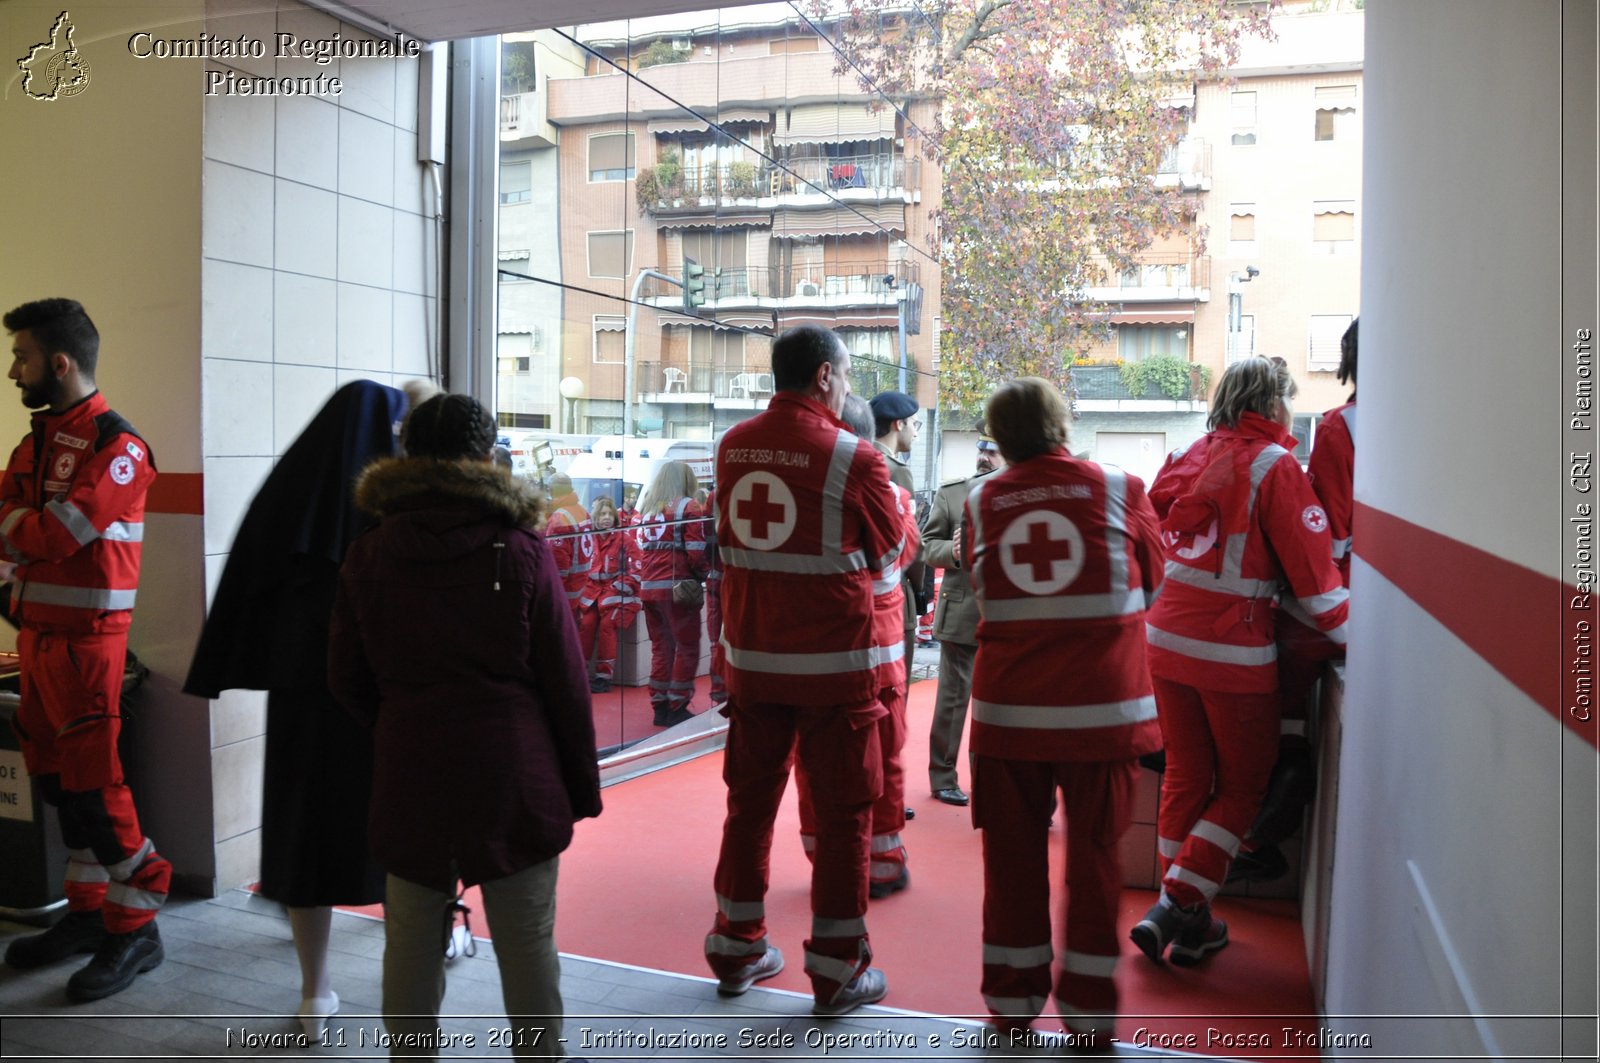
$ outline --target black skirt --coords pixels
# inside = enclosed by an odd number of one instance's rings
[[[326,691],[273,691],[268,696],[262,836],[260,894],[291,907],[374,904],[383,900],[384,872],[369,855],[367,828],[373,764],[372,732],[355,721]]]

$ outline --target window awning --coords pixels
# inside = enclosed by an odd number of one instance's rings
[[[772,111],[763,109],[737,108],[729,108],[719,111],[707,110],[702,112],[706,118],[723,126],[739,124],[754,125],[765,125],[772,121]],[[648,132],[657,135],[702,132],[709,131],[709,122],[691,114],[651,119],[648,123]]]
[[[622,332],[626,331],[626,317],[597,316],[594,320],[594,332]]]
[[[1191,325],[1195,319],[1195,311],[1191,309],[1158,310],[1130,309],[1132,310],[1111,311],[1102,316],[1096,315],[1097,319],[1113,325]]]
[[[906,228],[904,203],[872,204],[863,203],[858,205],[842,206],[818,210],[779,209],[774,213],[772,238],[785,239],[872,234],[904,234]]]
[[[657,216],[657,227],[661,230],[726,228],[737,227],[769,227],[773,220],[771,212],[757,211],[732,212]]]
[[[891,139],[896,135],[896,112],[887,106],[875,112],[863,103],[825,103],[801,105],[791,108],[786,128],[781,121],[773,139],[777,145],[791,145],[809,143],[837,143],[868,140]]]
[[[834,312],[829,310],[808,308],[804,310],[784,310],[779,312],[779,327],[788,328],[804,324],[812,324],[835,329],[844,328],[871,329],[875,328],[898,329],[898,315],[894,313],[885,314],[868,312]]]

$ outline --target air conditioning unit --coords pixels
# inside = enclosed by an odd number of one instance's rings
[[[795,295],[803,297],[815,297],[821,294],[820,287],[815,283],[809,280],[801,280],[797,285]]]
[[[685,52],[692,51],[693,46],[691,40],[687,38],[679,38],[671,40],[671,49],[676,52]]]

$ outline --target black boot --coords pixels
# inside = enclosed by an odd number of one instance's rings
[[[73,1002],[86,1002],[112,995],[128,987],[139,974],[152,970],[164,960],[164,952],[156,922],[152,921],[135,930],[122,934],[108,934],[92,960],[68,979],[67,995]]]
[[[75,954],[96,952],[107,936],[100,910],[69,912],[62,920],[44,932],[15,940],[7,948],[4,959],[6,964],[16,969],[29,969],[51,964]]]

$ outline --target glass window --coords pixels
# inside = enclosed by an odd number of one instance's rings
[[[1254,145],[1256,141],[1255,128],[1257,121],[1257,93],[1253,91],[1235,91],[1230,94],[1231,123],[1233,127],[1232,141],[1234,145]]]
[[[1117,328],[1118,356],[1124,361],[1139,361],[1158,356],[1169,356],[1188,359],[1188,330],[1181,326],[1147,325],[1122,325]]]
[[[1235,203],[1228,211],[1228,239],[1235,243],[1248,243],[1256,239],[1256,205],[1252,203]]]
[[[633,230],[592,232],[588,233],[588,247],[589,277],[625,279],[631,271]]]
[[[1334,314],[1330,315],[1312,315],[1309,322],[1307,364],[1308,370],[1332,372],[1337,371],[1341,356],[1340,345],[1341,338],[1353,319],[1353,314]]]
[[[593,361],[598,364],[613,364],[620,365],[624,363],[626,318],[619,316],[596,316],[594,320],[593,345]]]
[[[500,165],[500,203],[511,204],[527,202],[531,196],[531,164],[524,162],[514,162]]]
[[[1319,249],[1336,253],[1350,251],[1355,239],[1355,209],[1353,201],[1320,201],[1314,204],[1313,242]]]
[[[630,132],[600,134],[589,137],[589,178],[590,182],[627,180],[635,177],[635,136]]]

